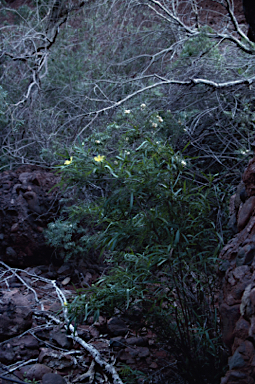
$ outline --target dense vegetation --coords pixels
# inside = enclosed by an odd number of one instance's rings
[[[206,16],[193,0],[182,1],[177,7],[155,0],[94,2],[35,0],[27,2],[17,9],[3,1],[0,6],[1,63],[0,114],[1,169],[32,162],[50,168],[55,167],[62,175],[62,186],[75,203],[63,210],[61,218],[48,226],[47,239],[63,260],[95,256],[109,265],[106,272],[97,283],[79,294],[69,308],[71,322],[86,321],[90,315],[141,310],[147,323],[156,325],[159,339],[170,339],[180,363],[183,376],[191,383],[218,383],[224,367],[219,322],[214,303],[214,289],[218,251],[230,236],[227,226],[227,200],[239,180],[250,153],[255,118],[253,89],[255,48],[237,24],[230,0],[222,1],[222,26],[215,30],[206,25]]]
[[[109,126],[100,134],[93,134],[78,146],[72,147],[72,157],[61,167],[65,188],[75,188],[76,204],[67,209],[62,218],[50,224],[47,234],[49,241],[63,258],[67,259],[79,256],[90,257],[96,252],[110,267],[94,286],[85,290],[70,306],[70,318],[75,321],[84,321],[93,314],[97,318],[100,312],[108,314],[134,312],[139,308],[148,322],[154,324],[161,338],[166,337],[175,345],[175,353],[181,354],[182,372],[191,381],[197,382],[207,377],[215,380],[223,367],[220,339],[219,326],[213,302],[213,288],[215,281],[215,263],[222,240],[215,227],[216,217],[223,194],[219,185],[213,185],[213,176],[204,177],[203,183],[198,184],[194,179],[192,161],[172,149],[165,137],[164,121],[160,114],[149,114],[143,104],[141,111],[124,111],[119,125],[115,123]],[[145,124],[137,127],[134,122],[136,115],[142,115]],[[95,156],[95,144],[99,154]]]

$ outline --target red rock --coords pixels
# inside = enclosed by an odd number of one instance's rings
[[[15,171],[7,171],[0,173],[0,209],[3,213],[0,218],[1,234],[4,240],[0,244],[0,248],[1,260],[13,266],[26,266],[45,263],[50,261],[51,255],[51,248],[46,244],[43,232],[49,222],[53,221],[57,216],[60,205],[55,190],[49,191],[52,188],[59,182],[59,177],[37,166],[27,165],[19,168]]]
[[[125,322],[119,318],[117,317],[112,317],[112,318],[108,320],[107,325],[108,330],[112,335],[117,336],[125,335],[128,331],[128,328]]]
[[[221,384],[254,384],[254,381],[252,377],[250,377],[246,374],[240,371],[233,371],[231,370],[230,372],[229,370],[223,379],[222,377]]]
[[[249,298],[250,298],[251,303],[255,309],[255,288],[253,288],[250,292]]]
[[[119,359],[122,361],[126,361],[132,358],[131,357],[131,356],[129,352],[125,350],[122,350],[120,354],[119,355]]]
[[[149,356],[150,354],[149,348],[145,347],[137,347],[138,357],[140,358],[144,358]]]
[[[98,338],[100,333],[98,329],[97,330],[94,326],[90,326],[89,329],[89,331],[92,337],[94,338]]]
[[[52,371],[52,369],[43,364],[35,364],[30,367],[24,372],[24,377],[28,380],[32,380],[30,381],[37,380],[41,380],[45,374],[53,372]]]
[[[148,343],[148,339],[144,337],[131,337],[126,339],[126,343],[129,345],[146,346]]]
[[[19,346],[20,348],[27,349],[39,349],[39,341],[33,336],[29,334],[26,335],[21,337],[20,337],[12,343],[13,346]]]
[[[254,196],[255,194],[255,158],[252,158],[249,162],[248,166],[245,171],[243,177],[243,181],[245,185],[246,191],[248,196]]]
[[[223,249],[220,254],[221,264],[228,263],[227,268],[219,269],[219,282],[221,285],[221,289],[218,295],[218,299],[221,318],[223,340],[228,347],[232,355],[229,359],[229,370],[221,381],[221,384],[254,384],[255,370],[255,352],[252,340],[254,339],[255,331],[255,238],[255,157],[250,162],[244,174],[243,179],[248,197],[248,199],[243,205],[239,212],[238,219],[238,228],[239,232]]]
[[[66,384],[66,383],[65,379],[61,377],[61,375],[53,373],[46,373],[42,378],[42,384]]]
[[[108,350],[109,344],[108,340],[102,340],[98,339],[100,340],[91,341],[90,344],[94,346],[99,352],[104,352]]]
[[[233,334],[235,338],[239,338],[244,340],[248,337],[249,331],[250,323],[243,318],[241,317],[237,322],[235,326],[235,328]]]
[[[54,328],[54,330],[50,332],[50,338],[55,342],[61,347],[65,349],[69,349],[70,348],[72,344],[71,339],[67,337],[67,335],[65,331],[55,330]]]
[[[237,228],[239,232],[244,229],[247,224],[248,224],[249,220],[253,213],[255,208],[255,196],[251,196],[243,205],[240,211],[239,211],[237,223]]]
[[[236,323],[239,320],[240,316],[240,305],[228,306],[227,304],[223,303],[220,307],[221,320],[222,328],[222,335],[224,343],[230,348],[234,340],[234,331]]]
[[[26,296],[22,295],[17,289],[13,289],[9,291],[2,291],[3,296],[1,297],[0,314],[0,341],[2,341],[20,334],[30,328],[32,324],[32,312],[31,303],[27,300]]]
[[[168,354],[167,352],[163,350],[158,350],[160,351],[154,351],[153,353],[153,357],[159,359],[163,359],[167,358]]]

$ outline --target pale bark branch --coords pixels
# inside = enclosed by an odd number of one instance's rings
[[[76,332],[73,326],[70,322],[68,318],[67,299],[65,295],[61,289],[57,285],[55,280],[52,280],[38,276],[17,268],[11,268],[5,263],[0,260],[0,264],[10,273],[20,280],[20,282],[26,286],[26,288],[33,292],[36,302],[41,304],[41,312],[35,311],[36,312],[49,316],[52,320],[58,324],[63,324],[63,320],[61,320],[57,317],[52,315],[44,310],[43,303],[39,300],[35,289],[30,286],[24,279],[19,276],[18,272],[27,273],[27,275],[52,286],[54,289],[61,305],[62,309],[62,313],[64,316],[65,327],[69,330],[71,334],[70,337],[75,341],[81,345],[86,351],[90,353],[96,363],[108,373],[112,378],[113,384],[123,384],[123,383],[115,369],[113,365],[106,362],[102,357],[100,353],[94,346],[89,344],[79,337]],[[19,382],[22,384],[24,382]]]

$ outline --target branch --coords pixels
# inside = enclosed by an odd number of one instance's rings
[[[25,95],[21,100],[12,106],[17,107],[26,102],[30,96],[34,87],[40,89],[39,82],[47,73],[47,61],[50,49],[55,43],[59,34],[60,27],[65,24],[70,13],[81,9],[85,5],[85,1],[80,1],[78,4],[68,8],[60,9],[63,3],[59,4],[54,3],[44,21],[47,22],[49,19],[50,27],[46,27],[45,32],[36,33],[35,29],[30,27],[27,20],[26,20],[15,10],[8,8],[1,7],[3,10],[17,13],[28,25],[29,29],[29,35],[25,34],[25,40],[33,41],[34,46],[34,50],[29,53],[25,52],[24,55],[17,55],[2,50],[0,57],[4,56],[4,55],[9,57],[14,61],[21,61],[27,63],[29,59],[33,59],[34,62],[31,79]],[[39,37],[40,43],[35,44],[35,40]],[[45,67],[45,72],[41,75],[41,70]],[[42,20],[40,20],[40,27],[42,23]]]
[[[243,32],[240,28],[237,21],[235,16],[234,15],[233,10],[233,6],[231,5],[229,0],[226,0],[226,8],[229,14],[231,20],[233,24],[235,29],[240,36],[248,43],[252,46],[254,46],[254,45]]]
[[[73,326],[70,322],[67,315],[68,315],[68,311],[66,305],[67,301],[65,296],[63,292],[57,286],[55,281],[51,281],[52,284],[55,289],[63,309],[63,312],[65,320],[68,325],[68,329],[70,330],[72,339],[79,343],[79,344],[91,354],[96,362],[97,363],[109,373],[112,375],[113,380],[114,384],[123,384],[116,371],[114,367],[113,366],[102,359],[100,354],[94,346],[90,345],[78,336]]]
[[[190,28],[181,21],[179,17],[177,17],[171,12],[163,5],[157,0],[147,0],[149,1],[156,5],[168,15],[170,19],[174,20],[180,26],[188,33],[193,35],[193,34],[197,32],[197,31]],[[154,9],[156,8],[151,7],[154,11],[162,17],[164,16],[159,13],[159,12]],[[166,18],[168,21],[170,20]]]
[[[222,89],[244,84],[251,85],[255,80],[255,76],[246,79],[242,79],[233,81],[223,82],[217,82],[201,78],[193,78],[189,80],[184,81],[171,79],[172,80],[162,80],[156,83],[142,88],[136,91],[122,99],[114,103],[110,106],[94,111],[85,114],[82,116],[91,116],[91,115],[103,113],[112,109],[120,106],[136,96],[152,89],[166,85],[172,85],[174,84],[184,86],[190,86],[194,85],[203,84],[215,89]],[[143,77],[133,79],[133,81],[143,80]],[[153,76],[158,77],[157,74]]]
[[[28,285],[17,273],[18,272],[27,273],[27,275],[35,278],[46,283],[47,284],[51,284],[53,287],[61,304],[65,322],[65,326],[71,333],[71,338],[78,343],[87,351],[90,353],[96,363],[111,375],[114,384],[124,384],[113,366],[105,361],[101,356],[98,350],[93,346],[87,343],[82,339],[78,336],[73,326],[70,322],[68,318],[67,299],[63,292],[57,285],[55,280],[50,280],[30,273],[24,270],[18,269],[13,269],[6,264],[0,260],[0,264],[6,269],[13,274],[30,290],[35,294],[36,301],[38,301],[38,298],[33,288]],[[41,302],[42,310],[40,313],[48,314],[47,315],[58,324],[62,324],[64,322],[49,314],[45,313],[43,310],[43,305]],[[24,383],[18,380],[18,384],[24,384]],[[15,382],[17,381],[11,380],[9,380]]]
[[[39,90],[40,88],[38,82],[36,79],[36,73],[37,72],[33,71],[33,76],[32,74],[33,80],[29,85],[28,90],[27,88],[27,92],[23,99],[18,102],[18,103],[12,105],[16,107],[26,102],[30,96],[31,94],[32,88],[35,86],[37,86]]]

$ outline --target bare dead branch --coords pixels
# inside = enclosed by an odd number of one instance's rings
[[[19,272],[26,272],[28,276],[32,277],[47,284],[52,285],[55,291],[61,305],[62,309],[62,313],[64,317],[65,326],[71,333],[70,337],[75,341],[81,345],[86,351],[90,353],[96,363],[102,367],[107,373],[111,375],[114,384],[123,384],[123,383],[115,369],[112,364],[107,363],[101,356],[97,349],[93,346],[87,343],[81,338],[77,334],[73,326],[70,322],[68,318],[67,299],[63,291],[57,286],[56,281],[47,279],[25,271],[21,270],[17,268],[13,269],[6,264],[0,260],[0,264],[10,273],[19,279],[28,289],[34,293],[36,302],[40,303],[42,308],[40,312],[36,311],[34,312],[38,313],[43,314],[47,316],[57,324],[63,324],[63,320],[60,320],[59,317],[54,316],[44,310],[43,303],[39,301],[38,297],[34,289],[26,282],[19,276]],[[18,382],[15,380],[8,380],[14,382]],[[18,383],[23,384],[20,380]]]

